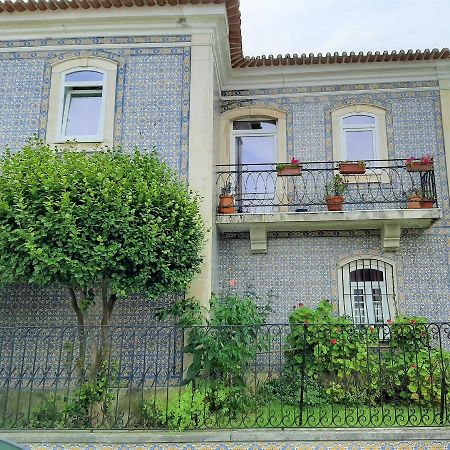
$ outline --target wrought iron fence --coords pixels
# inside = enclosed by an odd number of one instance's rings
[[[88,346],[84,365],[80,368],[79,331],[76,327],[41,328],[0,328],[0,428],[137,429],[169,429],[298,427],[449,426],[450,323],[422,323],[413,319],[382,325],[355,325],[337,322],[332,324],[308,324],[179,328],[174,326],[160,327],[110,327],[107,359],[96,369],[93,362],[99,343],[99,329],[85,327]],[[196,341],[194,356],[183,354],[184,344],[191,344]]]
[[[410,170],[402,159],[364,161],[363,173],[342,173],[339,169],[340,161],[316,162],[302,162],[300,173],[296,175],[279,176],[275,163],[267,164],[218,165],[216,175],[217,197],[227,190],[232,196],[237,213],[262,213],[284,211],[297,212],[320,211],[326,210],[326,196],[334,191],[333,181],[337,174],[344,185],[344,210],[359,210],[393,208],[405,208],[409,197],[416,193],[437,207],[437,200],[434,170]]]

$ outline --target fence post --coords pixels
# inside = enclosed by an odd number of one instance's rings
[[[307,328],[307,324],[303,324],[303,341],[302,358],[301,375],[300,398],[300,403],[299,408],[300,406],[299,425],[301,428],[303,420],[304,387],[305,376],[306,366],[306,346]]]

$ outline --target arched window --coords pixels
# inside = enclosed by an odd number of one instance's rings
[[[117,64],[113,61],[95,57],[72,58],[52,65],[52,72],[47,130],[47,142],[51,144],[62,143],[69,141],[75,141],[79,143],[86,143],[86,148],[91,148],[90,143],[113,145],[113,137],[116,81]]]
[[[332,112],[333,154],[334,160],[343,161],[378,160],[388,159],[387,148],[385,109],[370,105],[353,105],[337,109]]]
[[[351,318],[355,324],[376,324],[385,323],[395,316],[395,293],[394,268],[392,264],[380,259],[356,259],[341,265],[339,269],[339,313],[347,316]]]
[[[273,171],[276,162],[287,162],[286,135],[286,113],[275,108],[258,106],[237,108],[223,113],[221,117],[221,132],[222,138],[219,159],[222,169],[228,167],[228,173],[222,173],[221,180],[223,185],[230,183],[236,200],[236,205],[239,212],[272,212],[276,194],[276,183],[280,182]]]
[[[60,121],[61,125],[60,134],[61,138],[65,140],[101,140],[103,132],[104,102],[104,93],[105,75],[102,71],[96,70],[73,70],[63,74],[62,89],[63,91],[61,96],[62,104],[61,110],[62,116]]]
[[[343,157],[343,159],[351,161],[368,160],[374,160],[379,159],[379,149],[377,143],[377,122],[375,116],[367,114],[353,114],[342,117],[341,121]]]

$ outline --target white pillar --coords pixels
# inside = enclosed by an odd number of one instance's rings
[[[196,276],[189,287],[188,296],[198,299],[201,305],[208,307],[212,288],[212,267],[213,249],[212,230],[215,225],[215,201],[214,196],[215,186],[213,160],[214,144],[214,128],[213,124],[214,114],[213,107],[214,85],[214,66],[212,44],[212,36],[208,34],[192,35],[191,60],[190,120],[189,129],[189,188],[200,194],[202,198],[200,209],[207,231],[205,245],[203,251],[203,261],[201,273]]]

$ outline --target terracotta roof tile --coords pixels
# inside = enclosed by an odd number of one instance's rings
[[[27,0],[0,0],[0,12],[6,12],[10,13],[26,11],[68,9],[75,9],[79,8],[90,9],[117,7],[170,6],[189,4],[225,4],[228,18],[231,65],[235,68],[290,65],[344,64],[401,61],[415,61],[437,59],[450,59],[450,52],[449,48],[428,50],[423,51],[419,50],[380,52],[339,53],[315,54],[288,55],[244,57],[242,49],[241,22],[241,16],[239,6],[239,0]]]

